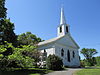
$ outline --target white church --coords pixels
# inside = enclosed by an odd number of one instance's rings
[[[42,53],[46,53],[46,57],[48,57],[51,53],[51,55],[55,54],[55,55],[60,57],[62,59],[64,66],[73,67],[79,67],[80,66],[79,55],[79,50],[78,52],[79,47],[72,37],[70,33],[70,28],[68,24],[67,25],[66,20],[64,14],[64,10],[65,9],[61,8],[61,13],[60,24],[57,29],[57,37],[56,38],[52,38],[52,39],[41,42],[38,44],[38,51],[39,49]]]

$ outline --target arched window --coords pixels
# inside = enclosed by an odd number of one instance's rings
[[[73,50],[73,59],[75,56],[75,52]]]
[[[60,26],[60,34],[62,31],[62,26]]]
[[[70,62],[70,53],[68,49],[67,54],[68,62]]]
[[[62,48],[61,52],[61,56],[64,56],[64,50]]]
[[[66,26],[66,32],[68,32],[68,26]]]

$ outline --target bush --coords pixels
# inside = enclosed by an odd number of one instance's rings
[[[96,58],[96,62],[97,64],[95,65],[100,66],[100,56],[99,56],[97,57]]]
[[[83,67],[85,67],[85,63],[82,59],[80,62],[80,66]]]
[[[53,70],[59,70],[63,69],[63,63],[61,59],[57,56],[53,55],[49,55],[46,61],[47,65],[47,68]]]

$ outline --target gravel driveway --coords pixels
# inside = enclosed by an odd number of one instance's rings
[[[59,71],[55,71],[51,73],[45,74],[46,75],[72,75],[75,71],[80,70],[82,69],[80,68],[68,68],[68,70]]]

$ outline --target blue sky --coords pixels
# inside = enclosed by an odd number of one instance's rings
[[[57,26],[59,25],[60,21],[60,10],[62,3],[64,7],[65,17],[66,15],[66,21],[70,26],[70,30],[71,34],[75,41],[79,44],[80,48],[81,49],[85,47],[86,48],[93,48],[97,49],[98,52],[97,56],[100,56],[100,0],[6,0],[6,7],[8,8],[7,15],[15,25],[15,33],[18,34],[24,33],[28,31],[33,32],[31,33],[38,35],[36,36],[43,38],[41,39],[47,40],[56,37],[57,33]],[[81,56],[83,57],[82,54]]]

